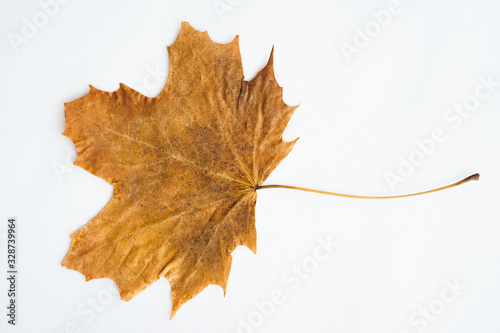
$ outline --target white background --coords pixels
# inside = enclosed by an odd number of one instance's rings
[[[14,215],[18,220],[19,295],[18,326],[6,325],[6,280],[0,272],[0,332],[236,332],[243,319],[249,326],[239,332],[386,332],[500,332],[500,138],[500,87],[456,128],[443,119],[447,109],[473,95],[481,76],[500,81],[500,3],[495,0],[401,0],[401,11],[348,62],[341,50],[342,42],[353,45],[357,29],[374,23],[373,11],[388,10],[388,1],[335,0],[300,1],[280,0],[76,1],[58,5],[58,12],[43,23],[43,8],[38,1],[0,0],[0,234],[1,272],[6,272],[6,219]],[[120,301],[113,283],[106,279],[85,282],[81,274],[59,266],[70,245],[70,234],[82,227],[105,206],[112,194],[112,185],[71,164],[77,152],[69,139],[61,135],[65,124],[63,104],[87,94],[89,84],[106,91],[115,91],[121,82],[151,97],[159,93],[165,84],[168,65],[166,46],[174,42],[183,20],[199,30],[207,30],[214,41],[225,44],[239,34],[245,78],[251,80],[264,65],[274,44],[276,78],[284,90],[284,101],[292,105],[301,104],[284,134],[287,141],[301,136],[294,149],[265,184],[286,184],[354,194],[388,195],[421,191],[454,182],[479,171],[482,180],[436,194],[398,200],[374,201],[337,198],[296,191],[274,189],[259,192],[257,208],[258,254],[254,255],[246,248],[236,249],[225,298],[220,287],[211,286],[181,308],[173,320],[168,320],[172,303],[167,279],[159,280],[129,302]],[[419,148],[414,141],[428,139],[435,128],[442,128],[448,137],[402,182],[391,188],[385,178],[387,172],[397,173],[400,155],[406,159]],[[311,261],[319,238],[336,240],[340,246],[296,287],[282,278],[296,265]],[[253,303],[268,300],[273,289],[282,291],[286,300],[264,316]],[[467,287],[447,305],[439,300],[448,280]],[[423,322],[418,310],[431,306],[440,313]],[[26,21],[40,25],[36,34],[22,35]],[[213,5],[222,3],[231,8],[220,15]],[[19,45],[10,41],[14,35],[25,40]],[[150,72],[160,72],[155,80]]]

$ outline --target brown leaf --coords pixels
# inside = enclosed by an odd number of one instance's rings
[[[282,140],[282,134],[290,117],[296,108],[288,106],[282,101],[282,90],[274,79],[272,53],[268,63],[252,81],[244,81],[237,36],[231,43],[224,45],[213,43],[206,32],[202,33],[183,23],[177,41],[168,49],[170,62],[167,85],[156,98],[148,98],[122,84],[117,91],[110,93],[92,88],[87,95],[65,105],[66,130],[62,133],[74,141],[79,159],[74,163],[115,186],[113,197],[104,209],[85,226],[72,235],[72,245],[62,265],[80,272],[89,280],[97,278],[111,278],[116,282],[123,300],[129,300],[162,276],[170,281],[173,301],[172,318],[181,305],[198,294],[209,284],[220,285],[225,292],[232,259],[231,254],[238,245],[244,245],[256,252],[255,208],[257,188],[291,150],[296,140],[288,143]]]

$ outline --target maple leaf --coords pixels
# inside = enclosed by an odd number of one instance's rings
[[[266,66],[250,81],[244,81],[237,36],[231,43],[224,45],[212,42],[207,33],[198,32],[187,23],[182,23],[178,38],[168,50],[170,64],[167,85],[156,98],[148,98],[122,84],[117,91],[110,93],[92,88],[87,95],[65,105],[66,127],[63,133],[75,143],[78,158],[75,164],[114,185],[113,197],[104,209],[84,227],[73,234],[71,247],[62,265],[81,272],[88,280],[105,277],[115,280],[123,300],[129,300],[163,275],[170,281],[173,301],[172,317],[180,306],[211,284],[220,285],[225,292],[231,264],[231,253],[238,245],[244,245],[256,253],[255,207],[256,190],[289,152],[296,141],[283,142],[282,134],[296,107],[286,105],[282,99],[282,89],[274,78],[272,53]]]
[[[266,66],[250,81],[244,81],[237,36],[231,43],[223,45],[212,42],[206,32],[200,33],[184,22],[176,42],[169,48],[169,76],[164,90],[155,98],[146,97],[122,84],[118,90],[111,93],[100,91],[92,87],[87,95],[65,105],[66,127],[63,133],[73,141],[78,152],[75,164],[114,185],[113,197],[103,210],[85,226],[73,234],[71,248],[61,265],[81,272],[88,279],[109,278],[115,281],[123,300],[129,300],[162,276],[170,281],[173,304],[171,319],[182,304],[194,297],[210,284],[220,285],[225,293],[232,259],[231,253],[237,246],[244,245],[256,253],[255,207],[258,189],[279,187],[353,198],[383,199],[419,195],[459,185],[479,178],[476,174],[454,184],[434,190],[401,196],[369,197],[334,193],[284,185],[262,185],[268,176],[292,149],[296,141],[283,142],[282,134],[296,107],[286,105],[282,99],[282,90],[274,77],[272,52]]]

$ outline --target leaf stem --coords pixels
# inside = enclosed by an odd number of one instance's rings
[[[324,191],[305,188],[293,186],[283,185],[269,185],[257,186],[256,190],[262,189],[279,188],[290,189],[310,192],[328,195],[350,198],[365,199],[391,199],[408,197],[420,195],[439,191],[458,186],[462,184],[466,183],[472,180],[479,180],[479,175],[480,174],[476,173],[462,180],[447,186],[442,187],[427,191],[409,194],[402,195],[388,196],[364,196],[345,194],[336,193]]]

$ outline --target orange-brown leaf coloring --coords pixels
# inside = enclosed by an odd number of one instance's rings
[[[238,245],[244,245],[256,252],[255,208],[256,190],[290,151],[295,142],[284,142],[281,135],[296,107],[287,106],[282,99],[282,91],[274,77],[272,53],[268,63],[252,81],[244,81],[237,36],[231,43],[223,45],[212,42],[206,32],[202,34],[183,22],[177,41],[169,48],[169,73],[166,86],[156,98],[148,98],[122,84],[117,91],[110,93],[92,88],[87,95],[65,105],[66,127],[63,133],[75,143],[78,156],[75,164],[114,185],[113,197],[103,210],[85,226],[73,234],[71,247],[62,265],[80,272],[88,279],[109,278],[116,282],[123,300],[129,300],[162,276],[166,277],[171,285],[173,304],[171,318],[182,304],[195,296],[210,284],[220,285],[225,292],[232,259],[231,254]]]

